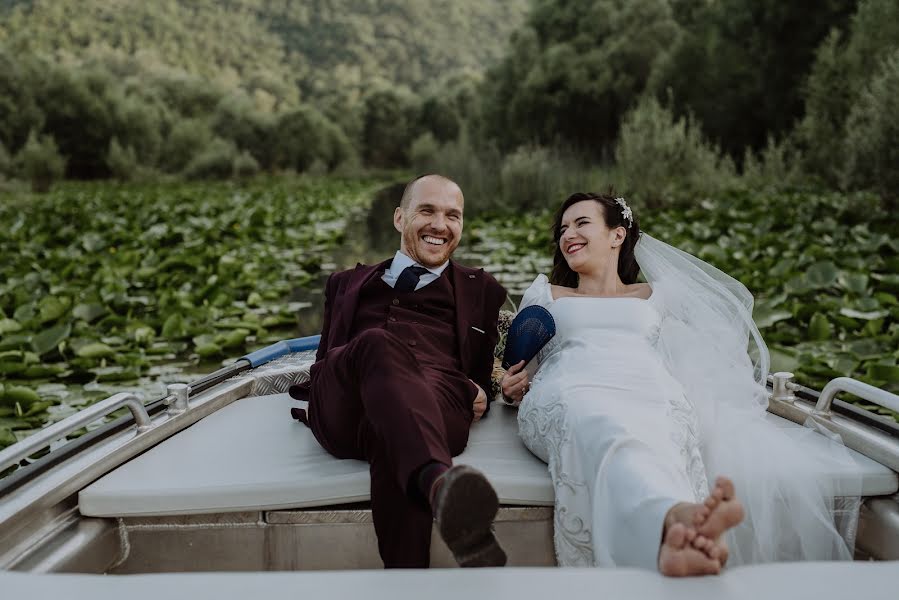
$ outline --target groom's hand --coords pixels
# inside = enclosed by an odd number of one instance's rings
[[[522,401],[523,397],[530,387],[528,379],[528,373],[524,369],[525,361],[523,360],[508,369],[503,377],[501,384],[502,393],[504,397],[516,405]]]
[[[483,389],[477,384],[472,381],[478,389],[478,393],[473,404],[473,414],[474,412],[473,422],[477,422],[482,417],[486,410],[487,406],[487,396]]]

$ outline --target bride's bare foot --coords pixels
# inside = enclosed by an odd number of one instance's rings
[[[742,505],[735,496],[735,490],[732,481],[725,477],[718,477],[711,494],[695,511],[693,515],[693,523],[699,535],[711,541],[718,549],[716,553],[707,552],[708,556],[719,558],[722,565],[726,563],[728,555],[727,547],[722,538],[724,532],[740,523],[744,517],[744,511]],[[711,550],[707,545],[707,549]]]
[[[705,551],[695,546],[699,537],[694,530],[679,522],[666,528],[665,536],[659,552],[658,566],[661,573],[666,576],[681,577],[685,576],[719,574],[721,567],[719,560],[711,558]],[[704,538],[704,544],[710,541]]]

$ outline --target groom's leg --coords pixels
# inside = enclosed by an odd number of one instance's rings
[[[381,556],[387,567],[428,567],[432,516],[426,501],[416,486],[416,475],[421,467],[430,463],[451,464],[451,455],[461,452],[467,439],[468,421],[451,410],[444,419],[446,407],[419,366],[414,354],[393,335],[381,330],[368,330],[343,347],[330,351],[318,369],[312,387],[309,410],[309,422],[315,436],[326,450],[338,457],[367,459],[371,465],[371,484],[372,508]]]
[[[377,537],[379,553],[386,568],[429,568],[432,525],[432,511],[425,502],[409,493],[398,482],[395,466],[388,456],[387,446],[373,431],[369,430],[363,434],[366,439],[366,453],[370,463],[372,516]]]
[[[318,368],[312,383],[308,412],[309,424],[318,440],[326,450],[341,458],[361,458],[365,450],[361,437],[363,422],[383,441],[387,457],[395,467],[397,483],[405,490],[411,475],[424,464],[434,461],[449,465],[451,460],[442,409],[414,354],[395,336],[383,330],[373,329],[364,332],[342,347],[331,350]]]

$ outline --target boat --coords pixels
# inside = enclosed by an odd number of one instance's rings
[[[899,424],[836,398],[844,391],[899,413],[899,396],[850,378],[834,378],[819,392],[796,384],[789,372],[769,375],[770,425],[801,434],[808,420],[843,437],[862,476],[862,501],[853,562],[758,565],[728,568],[721,577],[677,581],[635,569],[546,569],[555,566],[553,543],[553,489],[545,464],[529,453],[518,438],[515,410],[496,402],[488,418],[473,425],[467,450],[455,460],[481,469],[496,487],[501,505],[494,528],[514,568],[459,571],[439,535],[432,535],[431,566],[447,570],[382,571],[369,506],[369,466],[362,461],[336,459],[321,449],[308,429],[288,415],[299,404],[285,393],[290,385],[306,380],[320,337],[314,336],[283,341],[250,354],[190,384],[171,384],[165,397],[145,405],[132,393],[119,393],[45,428],[0,452],[0,473],[18,464],[18,468],[0,481],[0,588],[9,599],[56,594],[96,599],[129,596],[247,597],[251,593],[277,597],[300,593],[346,596],[456,598],[459,594],[522,598],[564,592],[566,598],[603,596],[603,588],[638,597],[715,595],[736,598],[747,592],[778,596],[792,589],[803,597],[840,598],[852,593],[869,598],[894,596],[899,573],[899,541]],[[125,408],[128,412],[72,440],[60,443],[71,433]],[[805,451],[826,455],[829,450],[823,436],[802,436]],[[818,476],[839,479],[848,474],[824,468]]]

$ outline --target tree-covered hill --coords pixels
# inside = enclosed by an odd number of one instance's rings
[[[0,44],[15,52],[46,55],[63,64],[110,63],[143,73],[168,74],[179,71],[208,78],[225,87],[242,87],[254,96],[261,108],[275,109],[336,94],[353,101],[372,87],[381,85],[404,86],[421,94],[436,82],[464,71],[479,71],[502,56],[509,34],[523,22],[530,0],[483,2],[475,0],[313,0],[301,2],[279,0],[0,0]]]

